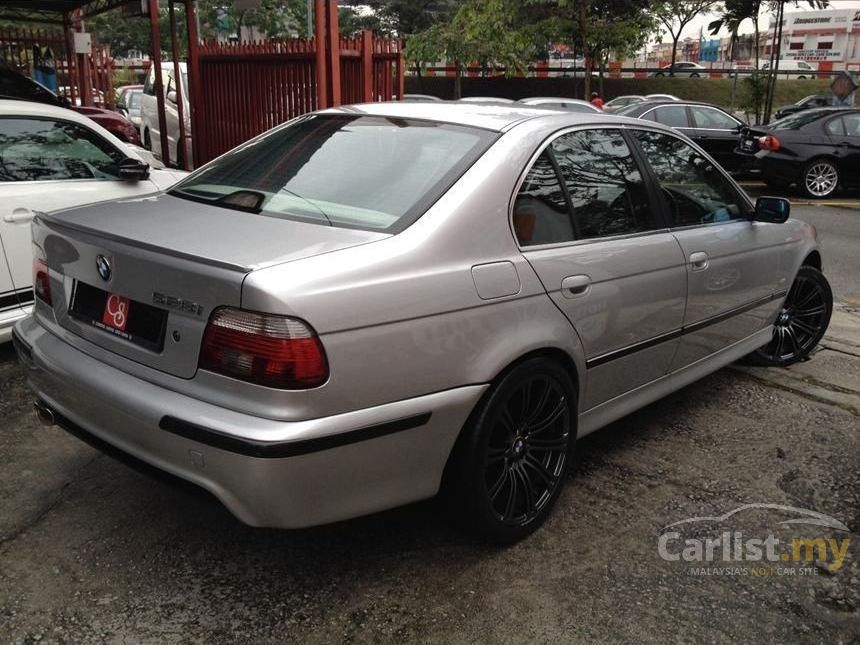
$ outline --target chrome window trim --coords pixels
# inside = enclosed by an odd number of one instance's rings
[[[567,134],[580,131],[613,129],[622,130],[641,129],[637,126],[632,127],[628,123],[607,123],[605,124],[595,124],[567,126],[560,130],[555,131],[545,138],[530,158],[520,175],[509,200],[508,215],[509,228],[518,249],[521,253],[537,250],[546,250],[569,247],[615,240],[621,240],[671,232],[669,228],[664,228],[610,236],[523,246],[518,239],[513,224],[513,211],[516,199],[527,176],[538,158],[556,139]],[[644,127],[643,129],[658,132],[665,132],[661,129]],[[638,166],[638,161],[634,160]]]

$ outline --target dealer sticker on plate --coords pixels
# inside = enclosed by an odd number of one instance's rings
[[[102,319],[103,324],[119,331],[125,331],[128,321],[130,307],[130,303],[129,299],[115,294],[110,294],[106,301]]]

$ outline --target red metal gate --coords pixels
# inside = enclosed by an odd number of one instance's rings
[[[59,94],[67,97],[74,103],[80,103],[83,83],[79,80],[81,76],[89,81],[90,90],[88,96],[94,105],[114,109],[113,80],[114,62],[105,46],[93,45],[91,55],[86,57],[74,55],[70,66],[68,54],[68,44],[63,32],[59,31],[4,27],[0,29],[0,60],[11,68],[27,76],[32,76],[34,69],[34,45],[44,50],[49,47],[53,53]]]
[[[195,161],[198,166],[257,135],[292,118],[311,111],[340,104],[386,100],[403,97],[402,47],[399,40],[375,38],[370,31],[356,37],[339,37],[337,29],[337,3],[333,0],[317,0],[317,26],[315,38],[238,44],[209,42],[200,45],[198,57],[198,79],[192,90]]]

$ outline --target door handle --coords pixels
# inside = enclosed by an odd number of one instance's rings
[[[24,208],[20,208],[13,210],[12,214],[7,214],[3,216],[3,221],[7,223],[16,224],[22,224],[31,222],[35,214],[31,210]]]
[[[561,287],[562,295],[568,298],[572,298],[584,295],[587,293],[591,284],[591,280],[589,276],[585,275],[576,275],[566,277],[562,280]]]
[[[709,258],[706,252],[694,252],[689,257],[689,259],[692,271],[702,271],[708,268],[709,262]]]

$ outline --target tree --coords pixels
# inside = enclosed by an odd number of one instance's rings
[[[716,35],[721,29],[725,28],[731,33],[731,61],[734,62],[736,58],[736,48],[739,30],[743,22],[750,19],[754,28],[754,72],[751,77],[744,79],[744,83],[749,86],[746,91],[748,99],[746,104],[754,109],[756,124],[760,121],[764,93],[759,75],[760,65],[760,33],[759,16],[761,12],[763,0],[725,0],[724,7],[720,18],[710,23],[708,29],[712,35]]]
[[[652,5],[652,13],[659,20],[669,33],[672,39],[672,48],[670,76],[674,76],[674,65],[676,61],[678,41],[685,28],[697,15],[708,12],[717,4],[717,0],[659,0]]]

